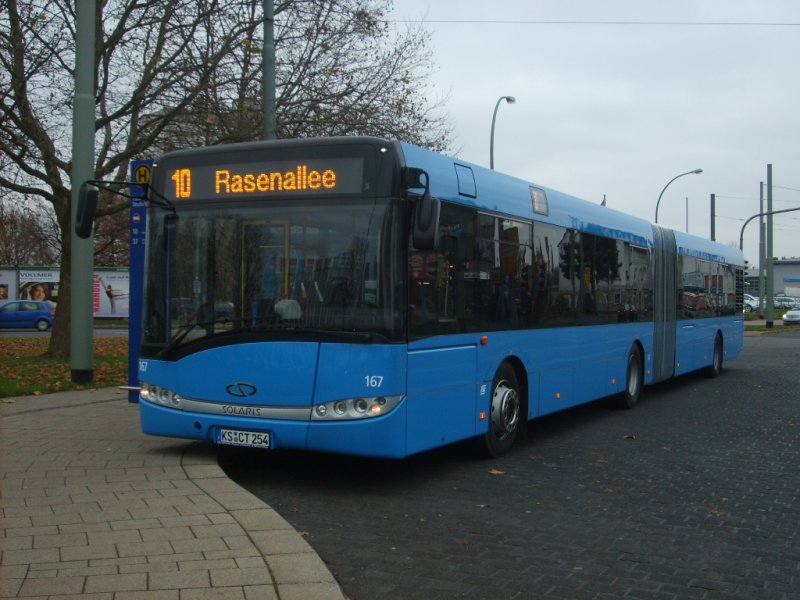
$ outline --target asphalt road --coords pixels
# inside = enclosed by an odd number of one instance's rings
[[[459,445],[394,462],[321,455],[224,449],[220,460],[233,479],[266,501],[307,537],[352,600],[443,598],[684,599],[799,599],[800,595],[800,405],[797,388],[800,371],[800,330],[747,338],[743,355],[725,366],[722,376],[714,381],[691,375],[647,389],[640,404],[633,411],[620,411],[603,401],[535,421],[528,427],[529,436],[506,457],[492,461],[476,459]]]

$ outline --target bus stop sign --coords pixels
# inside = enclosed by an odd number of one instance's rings
[[[129,388],[139,388],[138,363],[142,333],[142,306],[145,240],[146,234],[146,202],[142,199],[136,198],[144,195],[144,185],[149,183],[154,160],[133,160],[130,165],[130,172],[132,181],[131,194],[135,198],[131,200],[129,240],[130,261],[129,274],[130,279],[129,290],[129,350],[128,383]],[[129,389],[128,402],[138,402],[139,393],[137,389]]]
[[[153,161],[151,159],[146,161],[132,161],[132,168],[133,172],[132,176],[133,182],[138,185],[136,187],[142,186],[149,183]]]

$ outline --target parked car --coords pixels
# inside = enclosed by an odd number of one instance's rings
[[[792,308],[796,307],[796,302],[794,298],[787,296],[778,296],[776,295],[773,300],[773,306],[776,308]]]
[[[45,301],[23,300],[4,302],[0,308],[0,327],[5,328],[35,328],[41,331],[45,331],[50,328],[53,324],[55,316],[55,311],[51,304]]]
[[[215,316],[217,319],[221,319],[225,318],[229,319],[233,317],[234,309],[234,304],[231,302],[223,301],[219,301],[215,303]]]
[[[756,297],[746,293],[743,295],[744,307],[744,312],[752,312],[758,310],[759,304],[759,299]]]
[[[793,308],[785,312],[782,320],[784,325],[795,324],[800,324],[800,308]]]

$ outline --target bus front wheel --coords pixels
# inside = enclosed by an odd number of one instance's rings
[[[511,448],[519,430],[521,407],[520,389],[515,371],[508,363],[503,363],[499,368],[493,380],[488,428],[482,439],[481,449],[483,454],[489,457],[496,458],[506,454]]]

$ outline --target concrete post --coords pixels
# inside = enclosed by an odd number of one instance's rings
[[[75,89],[72,136],[71,211],[73,225],[70,229],[71,243],[70,345],[71,381],[77,384],[89,384],[93,382],[93,301],[92,288],[94,239],[92,235],[82,240],[75,234],[74,225],[77,210],[79,189],[82,182],[94,178],[95,84],[94,48],[95,44],[95,0],[76,0],[76,44]]]

